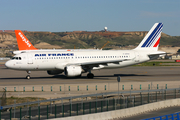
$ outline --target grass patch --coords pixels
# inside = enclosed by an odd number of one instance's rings
[[[133,66],[180,66],[180,63],[174,62],[160,62],[154,61],[156,62],[150,61],[152,62],[146,62],[135,65]]]
[[[6,105],[11,105],[15,103],[16,100],[16,104],[24,103],[29,102],[38,101],[39,99],[39,101],[43,100],[47,100],[45,98],[41,98],[31,97],[23,97],[25,98],[15,97],[11,96],[11,97],[6,98]],[[45,103],[40,103],[40,105],[46,105],[50,103],[51,102],[43,102]],[[29,106],[30,107],[36,106],[39,104],[32,104],[30,105]],[[20,107],[16,107],[16,108],[20,108],[21,107],[21,108],[28,107],[26,106],[20,106]]]

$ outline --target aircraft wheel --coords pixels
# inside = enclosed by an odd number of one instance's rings
[[[30,79],[30,75],[27,75],[26,78],[27,79],[29,80]]]
[[[81,78],[82,75],[78,75],[78,76],[75,77],[77,78]]]
[[[87,78],[94,78],[94,74],[90,73],[88,73],[87,76]]]

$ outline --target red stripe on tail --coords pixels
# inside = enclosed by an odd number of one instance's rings
[[[153,47],[157,47],[159,44],[161,36],[157,41]]]

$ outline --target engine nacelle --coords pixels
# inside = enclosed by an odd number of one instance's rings
[[[81,66],[73,65],[69,65],[71,66],[66,66],[64,70],[64,72],[67,77],[73,77],[81,75],[82,71],[82,67]]]
[[[50,75],[57,75],[63,72],[63,70],[49,70],[46,72]]]

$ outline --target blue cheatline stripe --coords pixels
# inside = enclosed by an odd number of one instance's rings
[[[162,30],[162,23],[161,26],[157,28],[157,30],[155,34],[153,36],[150,41],[146,46],[146,47],[150,47],[150,46],[156,39],[159,34]]]
[[[160,22],[150,35],[141,47],[148,47],[148,46],[152,41],[154,37],[154,36],[158,36],[159,31],[161,31],[163,24],[161,23]]]

